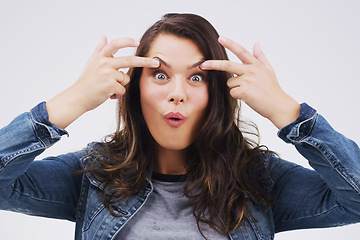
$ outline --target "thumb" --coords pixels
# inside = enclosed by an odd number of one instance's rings
[[[93,55],[99,53],[107,44],[107,38],[104,36],[102,36],[99,43],[98,44],[94,51]]]
[[[270,63],[269,62],[265,56],[260,46],[260,43],[258,42],[254,44],[253,50],[253,54],[255,58],[265,65],[271,67]]]

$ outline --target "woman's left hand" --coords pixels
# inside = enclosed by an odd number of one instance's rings
[[[263,53],[258,43],[254,45],[253,55],[243,47],[228,38],[220,37],[218,42],[235,54],[243,63],[238,63],[227,60],[207,60],[199,67],[203,70],[217,70],[229,72],[235,76],[227,80],[227,84],[230,89],[230,93],[233,98],[242,100],[255,111],[272,122],[279,129],[294,121],[299,115],[300,105],[296,101],[283,91],[278,82],[274,71],[270,64]]]

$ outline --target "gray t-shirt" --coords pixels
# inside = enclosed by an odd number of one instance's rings
[[[183,240],[190,239],[188,240],[204,239],[197,228],[196,220],[192,211],[192,203],[188,198],[183,195],[184,183],[181,176],[166,175],[154,173],[152,181],[154,188],[154,190],[143,207],[129,221],[118,234],[116,238],[117,240],[124,239],[129,240],[136,239],[161,240],[159,239]],[[215,240],[229,239],[229,235],[221,235],[204,223],[201,227],[203,234],[209,239],[217,239]]]

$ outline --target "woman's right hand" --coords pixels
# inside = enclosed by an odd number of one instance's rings
[[[47,102],[46,107],[49,114],[49,121],[61,128],[65,128],[76,119],[86,112],[94,109],[110,98],[115,99],[122,97],[125,93],[125,86],[130,80],[129,76],[123,72],[118,70],[123,68],[140,67],[155,68],[159,66],[158,60],[151,58],[132,56],[113,57],[113,55],[120,49],[127,47],[137,47],[138,43],[134,40],[130,38],[121,38],[113,40],[107,44],[107,38],[103,37],[102,38],[88,62],[83,72],[77,81],[70,87]]]

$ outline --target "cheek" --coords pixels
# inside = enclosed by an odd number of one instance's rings
[[[204,111],[208,104],[209,98],[207,86],[205,86],[200,89],[196,89],[191,95],[192,95],[193,102],[196,103],[195,105],[198,111]]]
[[[141,77],[139,85],[140,95],[140,102],[143,114],[145,118],[146,112],[151,111],[151,105],[152,101],[148,101],[153,97],[153,92],[146,78]]]
[[[156,84],[155,84],[149,79],[145,77],[143,78],[141,78],[139,84],[140,95],[141,99],[145,100],[148,99],[150,100],[154,98],[159,99],[164,96],[165,93],[162,87],[160,87]]]
[[[140,94],[140,102],[143,115],[145,120],[148,125],[150,120],[151,121],[154,115],[154,114],[159,108],[164,98],[164,93],[161,88],[160,88],[154,84],[151,83],[148,78],[144,77],[143,76],[140,80],[139,86]]]

